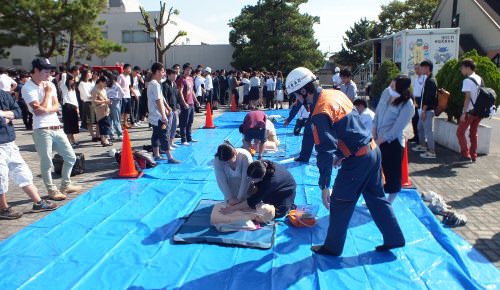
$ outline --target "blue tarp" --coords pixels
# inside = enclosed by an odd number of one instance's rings
[[[181,225],[183,218],[189,215],[202,199],[221,199],[222,195],[216,184],[212,168],[212,159],[218,145],[226,138],[237,145],[241,144],[238,126],[246,113],[226,113],[214,121],[218,129],[196,131],[194,136],[201,141],[192,146],[176,149],[175,156],[184,162],[179,165],[163,164],[146,172],[145,176],[138,180],[107,180],[41,220],[27,227],[0,244],[0,289],[253,289],[426,289],[498,289],[500,284],[499,271],[469,244],[449,229],[443,227],[427,208],[415,190],[404,190],[393,205],[407,242],[406,247],[387,253],[373,252],[374,247],[382,243],[382,239],[366,208],[359,201],[351,222],[343,255],[338,258],[312,255],[309,249],[312,244],[322,244],[328,224],[328,211],[321,206],[318,215],[318,225],[313,228],[292,228],[283,223],[277,224],[274,246],[268,250],[201,244],[173,244],[172,237]],[[302,165],[289,160],[299,152],[301,137],[292,136],[293,123],[286,129],[279,122],[276,126],[280,140],[286,143],[286,156],[273,159],[285,164],[298,181],[296,204],[321,204],[321,194],[317,184],[318,172],[312,159],[311,165]],[[285,115],[286,111],[273,111],[267,113]]]

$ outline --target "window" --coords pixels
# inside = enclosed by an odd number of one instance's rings
[[[500,53],[499,53],[494,57],[493,56],[492,61],[496,64],[497,68],[500,68]]]
[[[109,7],[121,7],[122,1],[120,0],[109,0]]]
[[[22,59],[16,58],[17,59],[12,59],[12,65],[17,66],[22,66]]]
[[[154,41],[150,36],[149,34],[143,31],[139,30],[135,31],[122,31],[122,42],[125,43],[137,43],[154,42]]]

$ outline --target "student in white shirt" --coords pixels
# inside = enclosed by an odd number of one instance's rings
[[[130,91],[131,95],[131,114],[132,124],[140,126],[141,122],[139,117],[141,98],[141,92],[143,84],[141,73],[141,68],[138,66],[134,66],[132,73],[131,72],[132,78],[132,82]]]
[[[357,97],[357,88],[356,84],[352,81],[352,72],[348,69],[344,69],[340,71],[340,77],[342,81],[341,85],[340,86],[340,90],[352,101],[354,101]]]
[[[477,133],[481,118],[476,116],[472,112],[474,108],[473,103],[477,102],[479,87],[483,82],[482,78],[475,73],[476,65],[472,59],[467,58],[461,62],[460,69],[465,78],[463,81],[462,91],[465,95],[465,98],[462,113],[456,133],[460,149],[461,156],[460,161],[471,162],[475,162],[477,158],[478,137]],[[470,147],[468,146],[466,137],[465,136],[467,129],[469,129]]]
[[[7,71],[4,67],[0,67],[0,90],[6,91],[6,92],[10,93],[14,91],[17,85],[16,81],[9,76],[8,77]]]
[[[90,134],[93,141],[98,141],[99,139],[98,127],[96,125],[96,129],[94,129],[94,124],[96,123],[95,110],[92,104],[92,100],[91,93],[94,87],[94,83],[91,81],[92,73],[88,70],[84,70],[82,74],[78,87],[80,98],[83,102],[81,115],[82,127],[87,129]],[[61,90],[64,86],[64,82],[61,86]],[[64,79],[68,78],[66,76]]]
[[[38,155],[40,159],[40,168],[42,177],[50,198],[54,200],[61,200],[66,199],[66,194],[79,191],[81,187],[71,183],[70,175],[76,159],[75,153],[63,131],[57,115],[59,108],[56,89],[54,84],[48,81],[50,75],[50,71],[54,68],[47,59],[36,59],[32,62],[33,70],[32,79],[23,86],[22,93],[24,99],[29,106],[29,110],[34,114],[33,138]],[[61,155],[64,161],[62,168],[61,179],[61,186],[58,190],[52,179],[52,146]]]
[[[373,121],[375,116],[375,114],[369,107],[368,109],[368,104],[366,100],[357,98],[353,103],[360,116],[362,122],[366,129],[372,132],[373,125]]]
[[[67,135],[68,139],[72,146],[76,147],[79,145],[76,141],[75,135],[79,133],[79,123],[78,117],[79,115],[78,102],[75,89],[75,80],[72,75],[68,74],[66,78],[66,81],[61,88],[61,90],[63,101],[62,116],[64,133]]]
[[[418,128],[419,116],[419,111],[422,95],[423,90],[427,75],[421,73],[420,64],[416,64],[415,67],[416,78],[414,80],[412,85],[413,87],[413,96],[414,96],[413,100],[415,107],[415,113],[412,119],[412,126],[414,134],[413,138],[407,141],[411,143],[415,143],[419,144]]]
[[[194,82],[196,97],[198,101],[200,104],[203,103],[203,97],[205,93],[205,79],[201,74],[201,70],[199,69],[198,68],[195,72]]]
[[[131,81],[130,75],[132,70],[130,64],[125,64],[123,67],[123,73],[119,75],[117,81],[118,85],[123,89],[124,95],[122,99],[121,109],[122,117],[122,123],[124,128],[129,128],[132,126],[128,123],[129,119],[129,114],[131,114],[131,95],[130,91]]]
[[[168,159],[168,163],[175,164],[179,163],[179,161],[173,158],[170,148],[168,134],[169,136],[170,124],[170,120],[172,111],[163,95],[160,82],[162,77],[165,73],[163,65],[160,63],[155,63],[151,66],[152,78],[148,84],[147,91],[149,118],[149,122],[152,127],[152,134],[151,141],[153,149],[153,153],[155,160],[165,160],[165,158],[161,156],[161,152],[165,152]]]
[[[213,110],[217,110],[218,108],[218,102],[216,98],[214,98],[214,91],[212,74],[212,70],[210,67],[206,67],[205,70],[206,75],[205,76],[205,81],[204,86],[206,91],[207,101],[208,102],[210,102],[212,111]]]
[[[274,106],[274,101],[276,86],[273,73],[270,73],[266,81],[266,92],[265,90],[266,108],[268,109],[272,109]]]
[[[340,68],[336,66],[334,75],[332,77],[332,83],[333,89],[340,89],[340,85],[342,84],[342,80],[340,76]]]

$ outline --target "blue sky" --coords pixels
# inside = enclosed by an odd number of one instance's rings
[[[309,2],[301,6],[301,11],[320,17],[321,23],[315,26],[315,35],[320,43],[320,49],[324,52],[334,52],[340,50],[343,36],[345,31],[356,21],[365,16],[368,20],[375,20],[380,11],[380,5],[389,3],[392,0],[309,0]],[[239,15],[242,8],[246,5],[254,5],[258,0],[216,0],[212,1],[194,0],[167,0],[167,10],[171,5],[180,10],[180,17],[209,31],[216,37],[218,43],[228,43],[228,36],[230,29],[227,24],[229,20]],[[152,11],[159,10],[159,1],[151,0],[140,0],[147,10]]]

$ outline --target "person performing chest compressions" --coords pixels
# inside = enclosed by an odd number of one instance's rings
[[[362,193],[375,223],[383,235],[384,244],[376,247],[376,251],[386,251],[390,249],[404,246],[405,240],[390,204],[385,198],[382,181],[381,168],[381,154],[379,149],[371,138],[371,133],[362,124],[359,114],[353,108],[353,104],[345,94],[336,90],[321,90],[315,76],[308,68],[299,67],[290,72],[286,80],[286,88],[289,95],[294,94],[311,105],[314,142],[317,153],[317,164],[320,173],[319,184],[322,191],[322,198],[324,206],[330,209],[329,228],[324,244],[312,247],[311,250],[318,254],[340,256],[343,250],[349,223],[355,208],[356,203]],[[341,166],[335,180],[332,194],[330,187],[332,168]]]

